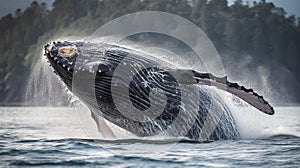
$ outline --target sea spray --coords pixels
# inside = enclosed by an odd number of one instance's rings
[[[40,57],[35,65],[32,69],[30,76],[28,80],[27,87],[25,95],[24,105],[29,106],[66,106],[71,105],[73,101],[74,102],[76,98],[74,98],[54,73],[44,57]]]

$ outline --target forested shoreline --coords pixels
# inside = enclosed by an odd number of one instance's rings
[[[239,64],[247,64],[241,68],[245,68],[245,72],[261,71],[262,67],[268,70],[268,75],[274,79],[274,88],[279,92],[274,96],[279,96],[285,94],[290,94],[292,98],[279,100],[282,103],[300,103],[300,98],[299,94],[300,73],[300,19],[293,16],[288,16],[282,8],[276,7],[273,3],[269,3],[263,0],[250,4],[244,3],[240,0],[236,0],[234,4],[229,6],[227,0],[175,0],[87,0],[89,1],[81,0],[76,1],[68,0],[55,0],[50,11],[45,3],[32,2],[30,6],[24,11],[16,10],[14,14],[9,14],[1,18],[0,23],[0,30],[1,34],[0,43],[0,101],[1,105],[6,105],[15,104],[21,102],[22,98],[31,69],[39,56],[35,53],[42,45],[49,41],[60,37],[76,35],[84,36],[90,34],[100,26],[108,22],[113,19],[128,13],[150,10],[155,11],[163,11],[179,15],[191,21],[201,28],[208,36],[212,41],[221,55],[226,71],[233,76],[238,76],[244,70],[234,71]],[[232,79],[239,80],[238,77]]]

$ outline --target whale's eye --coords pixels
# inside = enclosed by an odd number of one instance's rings
[[[63,46],[65,47],[60,47],[58,51],[59,55],[63,56],[64,57],[70,57],[74,55],[76,48],[77,47],[71,46]]]

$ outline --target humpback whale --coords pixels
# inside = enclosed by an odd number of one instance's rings
[[[62,42],[58,41],[49,43],[44,46],[44,54],[48,60],[54,71],[70,91],[80,99],[91,110],[92,116],[98,125],[99,130],[106,128],[101,128],[101,122],[96,118],[99,116],[120,127],[140,137],[145,137],[163,134],[179,137],[186,137],[194,141],[229,139],[238,139],[239,135],[233,118],[229,108],[220,96],[216,93],[215,88],[226,91],[242,99],[260,111],[270,115],[274,114],[274,109],[264,98],[253,91],[237,84],[229,82],[226,77],[217,77],[209,73],[203,73],[190,69],[178,69],[166,62],[154,57],[149,54],[122,46],[96,42],[90,42],[80,41],[72,42],[66,41]]]

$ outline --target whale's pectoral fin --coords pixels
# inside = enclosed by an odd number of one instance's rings
[[[92,118],[94,119],[97,125],[98,130],[104,138],[113,139],[117,138],[116,137],[112,130],[107,124],[104,118],[103,118],[99,116],[93,112],[91,111]]]
[[[215,76],[209,73],[200,73],[196,71],[192,70],[177,69],[175,70],[171,70],[167,71],[169,72],[176,78],[179,83],[186,84],[199,84],[218,87],[217,88],[228,92],[242,99],[254,107],[263,112],[272,116],[275,112],[272,106],[261,96],[256,93],[251,89],[248,89],[236,83],[232,83],[228,81],[226,76],[221,78]]]

